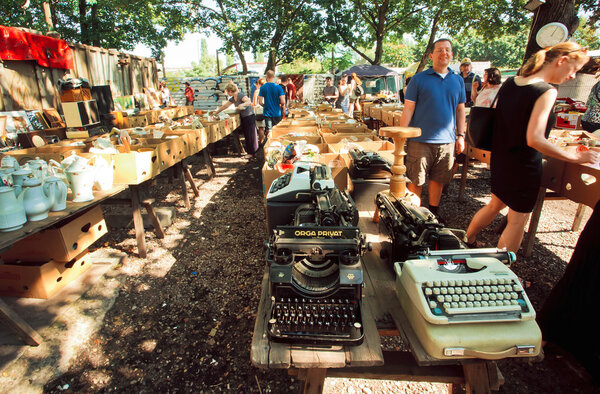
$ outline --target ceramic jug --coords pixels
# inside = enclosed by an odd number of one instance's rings
[[[51,207],[50,206],[50,211],[54,212],[61,211],[66,209],[67,187],[65,183],[59,178],[55,176],[50,176],[45,179],[43,186],[44,191],[49,197],[51,193],[54,193],[53,203]]]
[[[21,168],[18,170],[14,171],[11,175],[13,179],[13,186],[15,190],[15,195],[17,196],[21,193],[24,180],[28,177],[32,175],[32,171],[30,169],[26,168]]]
[[[28,221],[39,221],[47,218],[50,208],[54,202],[55,185],[49,185],[49,193],[45,192],[40,179],[30,176],[23,181],[23,189],[19,197],[23,199],[23,203]]]
[[[48,164],[43,160],[37,157],[35,159],[27,161],[26,164],[27,167],[32,170],[33,175],[37,178],[42,181],[48,176]]]
[[[94,174],[95,170],[94,167],[90,166],[87,159],[81,158],[84,160],[74,160],[65,171],[73,196],[73,202],[86,202],[94,199],[92,188],[93,188],[95,178]]]
[[[0,165],[3,168],[13,168],[17,171],[20,167],[19,164],[16,158],[15,158],[11,156],[7,155],[1,158]]]
[[[9,186],[0,186],[0,231],[5,232],[13,231],[22,227],[27,221],[26,214],[23,203],[23,195],[16,197],[14,193],[14,188]]]
[[[108,190],[113,187],[114,171],[113,164],[114,166],[114,160],[110,163],[102,157],[97,157],[94,167],[95,178],[94,185],[98,190]]]
[[[7,167],[5,168],[0,168],[0,186],[13,186],[13,179],[12,174],[15,170],[15,169],[11,167]]]

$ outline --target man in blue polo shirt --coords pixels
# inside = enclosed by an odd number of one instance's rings
[[[415,75],[411,80],[406,90],[404,110],[400,122],[400,126],[421,127],[422,135],[407,141],[406,173],[411,182],[406,187],[420,198],[423,186],[429,178],[429,209],[437,216],[444,184],[450,183],[455,150],[458,155],[464,150],[464,139],[466,126],[465,117],[465,88],[463,79],[448,67],[453,57],[451,42],[447,39],[440,39],[434,42],[430,57],[433,63],[432,67]]]
[[[268,70],[266,74],[266,83],[260,87],[259,94],[259,102],[263,107],[263,112],[265,123],[265,136],[268,136],[273,126],[278,124],[282,118],[282,110],[285,110],[286,103],[285,98],[285,94],[281,86],[273,82],[275,78],[275,74],[272,70]]]

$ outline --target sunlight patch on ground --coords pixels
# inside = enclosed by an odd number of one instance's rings
[[[332,378],[326,378],[323,390],[323,394],[333,394],[342,393],[353,394],[364,393],[368,394],[377,393],[407,393],[448,394],[450,385],[442,383],[416,382],[406,381],[384,380],[362,379]]]

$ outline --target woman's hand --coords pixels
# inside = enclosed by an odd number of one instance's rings
[[[600,153],[593,150],[587,150],[583,151],[577,151],[576,154],[576,158],[575,163],[580,164],[585,164],[594,165],[598,163],[600,163]]]
[[[472,82],[472,91],[476,91],[477,90],[479,86],[479,82],[476,80]]]

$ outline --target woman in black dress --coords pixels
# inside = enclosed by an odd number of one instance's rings
[[[540,185],[542,172],[542,155],[546,155],[569,162],[584,164],[595,164],[600,158],[597,152],[590,151],[580,152],[567,152],[552,144],[546,139],[555,121],[553,108],[557,95],[557,90],[550,84],[560,84],[575,77],[576,73],[589,59],[584,48],[573,42],[565,42],[542,50],[533,55],[520,70],[519,76],[507,80],[499,90],[493,138],[491,160],[491,190],[492,194],[490,202],[476,213],[467,229],[466,242],[471,245],[475,243],[477,234],[494,220],[501,209],[508,206],[507,224],[498,242],[497,248],[506,248],[510,251],[517,252],[522,240],[526,221],[535,204]]]

